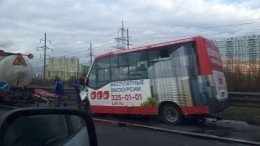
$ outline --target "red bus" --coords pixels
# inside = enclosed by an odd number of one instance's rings
[[[190,38],[182,39],[125,50],[120,50],[100,55],[95,58],[87,78],[88,97],[91,107],[92,113],[125,114],[158,115],[167,123],[172,124],[177,124],[181,123],[184,117],[190,115],[204,115],[221,111],[228,106],[228,95],[225,76],[224,75],[219,50],[213,43],[205,38],[199,36]]]

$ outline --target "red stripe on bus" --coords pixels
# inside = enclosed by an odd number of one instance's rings
[[[117,114],[134,114],[151,115],[157,115],[158,113],[158,107],[152,107],[136,106],[132,107],[120,106],[97,106],[93,105],[92,107],[91,105],[91,109],[92,113],[100,113]]]
[[[183,115],[187,115],[202,114],[209,114],[209,111],[207,106],[192,107],[184,106],[186,107],[181,107],[181,108]]]
[[[199,64],[200,70],[202,75],[207,75],[212,73],[212,69],[209,58],[207,51],[206,45],[205,42],[206,44],[206,39],[201,37],[198,37],[196,41],[197,48],[197,52],[199,60]]]
[[[151,115],[158,115],[158,107],[150,107],[136,106],[132,107],[120,106],[91,106],[92,113],[99,113],[116,114],[134,114]],[[181,108],[183,115],[187,115],[202,114],[208,114],[209,112],[208,107],[206,106],[195,107],[191,107],[185,106],[187,107],[181,107]]]

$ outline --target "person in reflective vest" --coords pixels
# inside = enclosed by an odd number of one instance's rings
[[[64,88],[63,83],[59,77],[57,76],[55,76],[55,93],[58,97],[57,102],[58,102],[56,106],[60,106],[61,101],[65,107],[65,104],[62,96],[64,95]]]

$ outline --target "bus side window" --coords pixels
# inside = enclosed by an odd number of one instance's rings
[[[115,68],[111,68],[111,80],[115,81],[118,80],[127,80],[128,78],[128,67],[113,67]]]
[[[130,78],[134,79],[141,78],[148,78],[148,70],[147,72],[148,66],[148,58],[147,51],[143,52],[141,52],[133,53],[129,54],[129,70]]]
[[[117,56],[111,56],[111,80],[114,81],[120,80],[124,80],[128,79],[128,58],[127,60],[128,56],[125,54]]]
[[[120,67],[123,66],[128,66],[128,64],[127,55],[122,55],[118,56],[118,58],[119,62],[118,63]]]
[[[156,62],[160,61],[159,60],[159,50],[151,50],[153,51],[149,51],[149,66],[150,66]]]
[[[111,56],[111,67],[118,67],[118,56]]]
[[[160,50],[160,58],[169,58],[169,48],[163,48],[161,49]]]

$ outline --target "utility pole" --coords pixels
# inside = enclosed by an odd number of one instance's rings
[[[42,40],[43,42],[44,40],[44,46],[40,47],[37,47],[37,52],[39,48],[45,49],[44,50],[44,54],[43,57],[44,55],[44,60],[43,73],[43,78],[45,81],[46,75],[46,55],[47,57],[46,53],[46,49],[51,49],[47,47],[46,42],[47,41],[46,36],[46,32],[45,35],[44,39],[40,39],[40,44]],[[51,44],[51,43],[49,40],[50,44]]]
[[[129,42],[129,32],[127,27],[127,48],[128,50],[130,45]]]
[[[122,20],[122,27],[118,29],[118,36],[119,37],[115,38],[115,40],[117,44],[115,47],[117,50],[123,50],[127,48],[128,50],[130,45],[129,42],[129,38],[128,29],[126,29],[124,28],[124,24]]]
[[[89,54],[86,54],[90,56],[90,65],[92,65],[92,59],[94,55],[93,53],[94,51],[92,47],[92,43],[90,43],[90,48],[87,50],[89,50]]]

